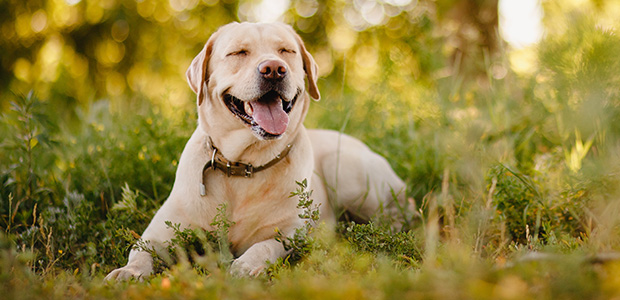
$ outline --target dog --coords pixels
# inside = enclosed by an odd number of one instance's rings
[[[173,237],[173,230],[165,225],[166,220],[185,228],[200,228],[213,231],[211,224],[219,206],[226,204],[228,217],[233,225],[229,227],[228,238],[235,259],[230,268],[231,273],[242,275],[259,275],[268,264],[287,254],[281,242],[275,241],[275,227],[285,236],[292,236],[297,228],[304,225],[296,200],[289,195],[298,187],[296,182],[306,179],[314,202],[318,204],[322,222],[333,225],[343,209],[362,220],[367,220],[380,213],[394,218],[397,229],[404,220],[402,210],[412,210],[405,196],[405,185],[391,168],[387,161],[356,139],[338,132],[326,130],[308,130],[302,125],[312,99],[319,101],[320,95],[317,85],[318,66],[299,36],[291,26],[280,23],[232,23],[221,27],[209,38],[201,52],[194,58],[186,73],[189,86],[197,94],[198,125],[182,152],[172,190],[167,200],[157,212],[141,237],[158,252],[164,251],[164,243]],[[127,265],[110,272],[106,279],[124,280],[133,277],[142,278],[153,272],[153,261],[150,253],[134,248],[130,253]]]

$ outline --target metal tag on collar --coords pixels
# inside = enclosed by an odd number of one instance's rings
[[[201,183],[200,188],[200,195],[202,196],[206,196],[206,187],[204,183],[205,182]]]
[[[202,173],[202,181],[200,187],[200,195],[202,196],[206,196],[206,193],[205,174],[208,170],[210,168],[214,170],[215,170],[216,166],[215,165],[215,158],[217,151],[214,147],[212,155],[211,160],[207,162],[203,168]]]

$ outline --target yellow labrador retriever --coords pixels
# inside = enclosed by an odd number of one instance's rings
[[[187,72],[188,84],[197,95],[198,125],[182,153],[171,194],[156,214],[141,237],[158,251],[162,251],[164,243],[172,238],[173,232],[164,222],[180,223],[182,227],[212,229],[210,225],[220,204],[226,204],[229,220],[235,223],[229,229],[228,237],[235,259],[231,267],[231,273],[246,275],[258,275],[268,264],[287,254],[282,244],[274,239],[274,230],[277,226],[284,235],[292,235],[297,227],[302,226],[296,199],[288,197],[297,187],[296,182],[307,178],[315,204],[320,204],[321,219],[333,225],[336,216],[334,209],[346,209],[362,219],[369,219],[379,211],[394,216],[397,224],[403,220],[398,210],[409,205],[405,199],[405,185],[392,170],[385,159],[374,153],[360,141],[337,132],[324,130],[306,130],[303,124],[310,102],[308,95],[316,100],[320,98],[317,82],[317,65],[300,38],[290,26],[282,24],[231,23],[222,27],[210,37],[203,49],[193,60]],[[124,279],[152,274],[152,258],[149,253],[135,249],[130,252],[127,265],[111,272],[105,279]]]

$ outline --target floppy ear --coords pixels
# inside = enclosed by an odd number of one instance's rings
[[[295,32],[293,28],[289,26],[289,28],[293,33],[298,43],[300,50],[303,62],[304,69],[306,73],[308,79],[309,87],[308,91],[311,97],[317,101],[320,100],[320,94],[317,86],[318,74],[318,66],[312,56],[307,50],[304,43],[299,35]]]
[[[208,83],[207,72],[207,68],[208,64],[212,51],[215,38],[215,33],[209,39],[201,51],[193,60],[188,69],[186,73],[187,80],[191,88],[197,95],[198,105],[201,105],[204,99],[205,95],[203,88]]]

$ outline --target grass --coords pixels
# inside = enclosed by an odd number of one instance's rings
[[[46,99],[38,99],[36,93],[13,97],[12,111],[3,112],[0,124],[1,145],[0,158],[0,290],[7,299],[123,298],[340,299],[464,298],[469,299],[606,299],[620,296],[620,226],[620,156],[620,108],[618,66],[620,37],[592,26],[585,20],[563,36],[547,38],[538,49],[539,68],[532,74],[509,74],[500,80],[489,75],[485,87],[456,76],[411,86],[391,86],[390,73],[363,92],[345,84],[338,71],[321,81],[324,99],[312,106],[307,125],[341,130],[361,139],[384,156],[408,185],[407,194],[417,203],[418,217],[407,224],[408,231],[394,232],[380,221],[367,224],[339,223],[335,232],[323,228],[312,213],[311,192],[302,186],[294,194],[307,210],[307,224],[292,240],[282,240],[294,251],[290,257],[274,262],[267,273],[257,278],[238,278],[229,274],[230,255],[225,242],[226,218],[217,219],[220,230],[212,233],[175,228],[177,238],[170,246],[171,258],[161,258],[158,273],[142,282],[105,283],[102,278],[113,269],[125,264],[128,252],[170,191],[179,155],[195,124],[193,107],[168,116],[165,109],[148,101],[135,101],[126,109],[110,110],[110,101],[101,100],[74,112],[75,119],[68,123]]]

